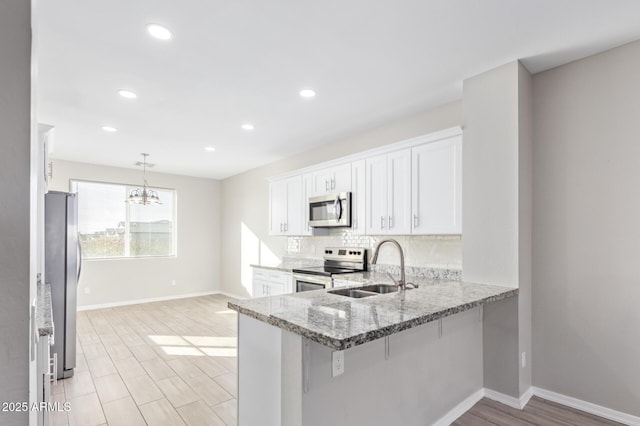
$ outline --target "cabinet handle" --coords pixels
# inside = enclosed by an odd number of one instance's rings
[[[384,216],[381,216],[381,229],[384,229],[385,225],[384,227]]]
[[[392,216],[389,216],[388,220],[389,228],[392,228],[393,226],[393,221],[391,220],[393,220]]]
[[[283,232],[283,224],[281,221],[280,226],[280,232]]]
[[[331,189],[335,189],[335,179],[331,179]]]
[[[329,189],[329,181],[327,180],[325,180],[325,191],[328,191]]]
[[[285,222],[284,225],[284,231],[287,232],[288,230],[288,223]]]
[[[413,222],[414,228],[417,228],[418,226],[418,218],[417,214],[414,213],[413,216]]]

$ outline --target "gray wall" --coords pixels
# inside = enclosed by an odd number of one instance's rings
[[[532,211],[533,195],[533,82],[531,74],[519,63],[518,74],[518,85],[519,89],[518,104],[518,147],[519,151],[518,160],[518,204],[519,208],[518,215],[519,226],[518,231],[518,280],[519,286],[518,309],[518,324],[519,354],[525,353],[525,365],[519,365],[519,396],[523,395],[532,385],[532,364],[531,360],[532,350],[532,263],[533,215]],[[520,356],[519,361],[523,361]]]
[[[0,102],[0,126],[2,133],[0,140],[0,197],[2,201],[0,209],[0,289],[2,293],[0,300],[0,401],[29,402],[29,334],[30,260],[29,244],[30,208],[29,204],[30,184],[30,52],[31,48],[30,17],[30,2],[13,0],[0,2]],[[0,412],[0,425],[28,424],[28,412],[17,413]]]
[[[464,81],[463,114],[464,131],[463,178],[463,280],[522,288],[518,298],[484,306],[485,323],[483,327],[484,385],[489,389],[517,398],[531,385],[531,364],[522,369],[519,365],[520,352],[529,352],[531,345],[531,272],[530,267],[531,223],[531,76],[522,65],[515,61]]]
[[[534,76],[534,196],[533,299],[534,385],[634,415],[640,416],[640,275],[638,264],[640,233],[640,119],[640,41],[614,49]]]
[[[132,259],[85,260],[78,289],[78,307],[118,303],[127,303],[131,301],[212,292],[220,289],[221,211],[220,204],[220,181],[216,180],[157,173],[147,173],[148,181],[153,186],[175,189],[177,194],[177,257],[167,257]],[[69,180],[74,179],[129,184],[141,184],[142,170],[118,168],[55,160],[53,169],[54,173],[50,189],[69,192]],[[91,293],[84,293],[87,287]]]
[[[239,296],[250,296],[251,272],[250,263],[260,263],[262,258],[280,258],[287,253],[287,238],[278,236],[273,237],[268,235],[269,188],[267,178],[272,176],[380,146],[455,126],[461,124],[461,102],[455,102],[412,116],[408,117],[358,135],[331,143],[322,147],[227,179],[222,182],[222,237],[226,247],[222,252],[222,280],[223,290]]]

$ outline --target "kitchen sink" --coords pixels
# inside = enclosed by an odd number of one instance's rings
[[[357,289],[345,289],[333,290],[329,291],[329,293],[355,298],[361,298],[378,295],[374,292],[368,291],[364,291],[359,288]]]
[[[370,292],[374,292],[380,294],[384,294],[396,292],[398,291],[398,287],[397,285],[385,284],[373,284],[375,285],[370,285],[359,288],[359,290]]]
[[[356,298],[360,298],[396,292],[398,291],[398,286],[394,285],[386,284],[374,284],[356,288],[352,288],[333,290],[329,291],[329,293],[335,294],[348,297]]]

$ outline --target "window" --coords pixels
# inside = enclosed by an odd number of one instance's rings
[[[138,186],[81,181],[72,181],[72,191],[78,193],[78,230],[84,259],[108,258],[166,256],[176,255],[175,221],[176,191],[170,189],[150,188],[157,191],[162,204],[158,205],[143,205],[131,204],[125,201],[130,191]]]

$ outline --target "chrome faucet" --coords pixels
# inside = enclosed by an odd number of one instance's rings
[[[379,242],[375,248],[373,257],[370,264],[376,264],[380,248],[383,244],[387,243],[391,243],[396,246],[399,252],[400,256],[400,280],[396,282],[391,276],[393,281],[397,284],[400,290],[406,290],[406,282],[404,260],[404,254],[402,248],[398,242],[394,239],[386,239]]]

